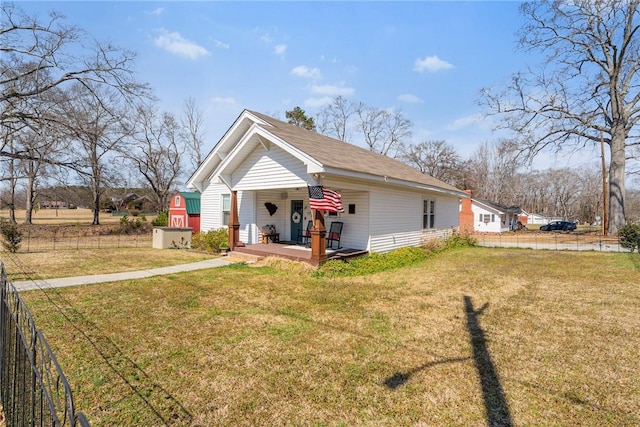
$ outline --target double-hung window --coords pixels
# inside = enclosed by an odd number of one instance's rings
[[[222,206],[221,213],[222,225],[225,226],[229,225],[230,219],[230,194],[223,194],[222,197]]]
[[[435,200],[424,199],[423,202],[423,229],[431,229],[435,228],[435,211],[436,205]]]

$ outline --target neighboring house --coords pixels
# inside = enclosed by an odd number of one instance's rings
[[[471,198],[462,200],[460,211],[460,230],[464,232],[484,232],[497,233],[515,230],[517,226],[518,217],[521,212],[520,208],[516,206],[505,206],[489,201]]]
[[[54,201],[44,200],[39,203],[40,208],[43,209],[68,209],[68,206],[66,202],[60,201]]]
[[[155,204],[149,197],[140,195],[132,192],[128,194],[122,198],[112,197],[111,201],[115,207],[117,211],[127,211],[136,210],[144,212],[151,212],[155,210]]]
[[[318,185],[341,192],[345,213],[326,215],[324,225],[328,231],[332,221],[344,222],[340,246],[377,252],[386,252],[400,247],[420,245],[423,240],[458,227],[459,200],[468,196],[463,191],[425,174],[399,161],[341,141],[281,121],[253,111],[244,110],[187,182],[187,188],[201,192],[201,229],[205,231],[230,225],[237,208],[239,241],[245,244],[261,243],[261,229],[266,225],[274,225],[281,241],[296,241],[311,218],[307,186]]]
[[[170,201],[170,206],[168,216],[168,226],[179,228],[192,228],[194,234],[200,232],[200,193],[190,192],[179,192],[174,195]]]
[[[537,225],[542,225],[547,224],[553,221],[559,221],[564,219],[560,217],[552,217],[546,216],[539,214],[528,214],[528,224]]]

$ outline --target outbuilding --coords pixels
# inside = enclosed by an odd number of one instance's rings
[[[170,202],[168,225],[175,228],[192,228],[194,234],[200,232],[200,211],[201,205],[200,200],[201,196],[200,193],[194,192],[177,192],[172,198]]]

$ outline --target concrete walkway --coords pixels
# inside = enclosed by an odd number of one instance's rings
[[[42,288],[55,288],[75,286],[125,280],[146,278],[154,276],[219,267],[231,264],[232,262],[228,260],[219,258],[186,264],[136,271],[135,271],[74,277],[56,278],[42,280],[22,281],[12,282],[15,287],[18,291],[25,291],[34,290]]]

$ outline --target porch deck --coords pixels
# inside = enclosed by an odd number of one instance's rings
[[[255,255],[260,258],[271,256],[276,256],[295,261],[306,262],[313,265],[317,265],[311,258],[311,248],[291,242],[282,241],[284,242],[264,244],[251,244],[244,247],[238,247],[231,253]],[[365,250],[348,248],[332,249],[326,248],[327,260],[339,259],[344,260],[355,257],[364,255],[369,252]]]

